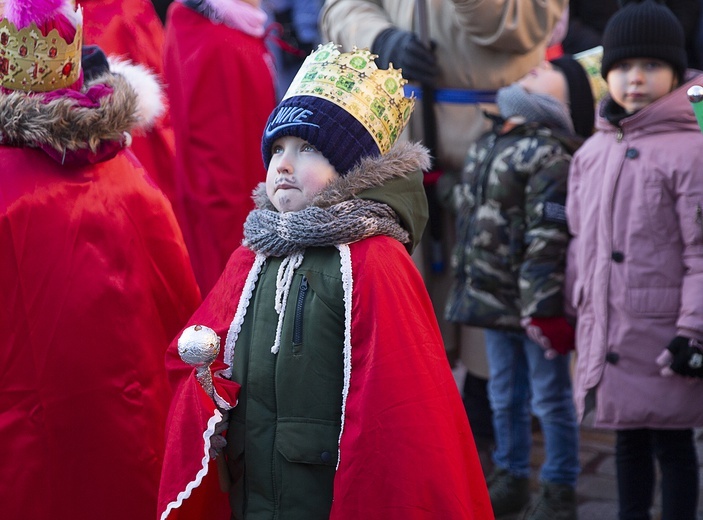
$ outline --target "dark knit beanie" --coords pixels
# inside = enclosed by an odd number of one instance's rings
[[[589,79],[585,70],[581,64],[569,56],[564,56],[550,61],[551,63],[560,70],[565,76],[569,92],[569,103],[570,113],[576,134],[585,138],[589,137],[593,131],[595,120],[594,100]]]
[[[344,175],[363,157],[380,155],[380,150],[372,136],[362,123],[344,109],[325,99],[306,95],[302,95],[283,99],[272,113],[267,122],[262,140],[262,154],[267,170],[272,156],[272,145],[276,139],[286,136],[294,136],[302,139],[315,146],[332,165],[340,175]]]
[[[679,80],[683,79],[687,65],[684,31],[679,21],[669,8],[653,0],[629,2],[614,14],[606,25],[602,39],[603,51],[601,73],[604,79],[617,61],[632,58],[649,58],[658,59],[670,64]]]

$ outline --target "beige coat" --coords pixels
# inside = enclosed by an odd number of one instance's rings
[[[525,74],[543,59],[547,41],[568,2],[564,0],[428,0],[429,36],[435,43],[440,72],[437,88],[494,90],[509,84]],[[415,0],[326,0],[321,13],[320,23],[323,39],[341,44],[344,50],[351,50],[352,46],[371,48],[374,40],[381,31],[391,26],[416,31]],[[447,172],[459,173],[469,147],[489,126],[480,105],[438,104],[435,108],[438,125],[437,148],[438,166]],[[488,375],[482,330],[453,324],[443,319],[444,304],[451,281],[447,268],[444,273],[435,273],[424,267],[425,257],[417,252],[413,257],[424,275],[437,314],[447,350],[451,352],[460,352],[463,363],[473,375],[484,378]],[[413,115],[407,132],[411,140],[423,140],[421,111],[418,105]],[[453,239],[453,217],[445,213],[442,217],[445,224],[443,243],[444,255],[447,260]],[[424,250],[430,248],[425,239]]]
[[[437,88],[494,90],[509,84],[525,74],[543,59],[547,40],[567,4],[567,0],[428,0],[429,36],[435,43],[440,72]],[[376,36],[383,30],[392,26],[411,31],[415,26],[415,0],[326,0],[321,15],[321,28],[323,39],[341,44],[344,50],[351,50],[351,46],[370,49]],[[439,164],[446,170],[460,170],[469,146],[487,127],[478,105],[443,104],[437,106]],[[421,139],[419,122],[421,110],[416,109],[410,138]]]

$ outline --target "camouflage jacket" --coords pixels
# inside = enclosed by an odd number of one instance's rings
[[[568,172],[571,156],[580,143],[536,123],[526,123],[501,134],[498,128],[484,135],[470,147],[460,183],[454,187],[453,200],[457,214],[456,227],[457,239],[452,256],[453,282],[445,313],[448,320],[478,327],[514,330],[522,330],[520,319],[528,316],[549,317],[563,314],[563,287],[566,251],[569,239],[565,214],[565,204]]]

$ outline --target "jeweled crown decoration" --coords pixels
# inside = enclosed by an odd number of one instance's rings
[[[402,86],[408,82],[402,78],[400,69],[379,70],[374,61],[375,56],[366,49],[355,49],[347,53],[341,53],[333,42],[320,46],[307,57],[297,73],[283,99],[295,96],[313,96],[325,99],[341,107],[361,122],[373,137],[381,153],[385,154],[401,134],[411,115],[414,105],[414,99],[405,98]]]
[[[79,79],[81,67],[82,25],[77,25],[75,39],[69,44],[61,37],[56,29],[52,29],[45,37],[34,23],[22,29],[18,30],[12,22],[2,18],[0,22],[0,84],[7,89],[40,92],[51,91],[70,86]]]
[[[585,70],[588,77],[594,99],[596,106],[608,93],[608,88],[607,83],[603,78],[601,74],[601,65],[603,53],[603,46],[598,46],[573,55],[573,57]]]

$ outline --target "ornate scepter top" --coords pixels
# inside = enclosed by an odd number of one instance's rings
[[[182,360],[196,369],[196,376],[208,395],[213,396],[214,390],[210,366],[216,359],[220,350],[220,339],[213,329],[202,325],[192,325],[184,330],[178,340],[178,353]]]

